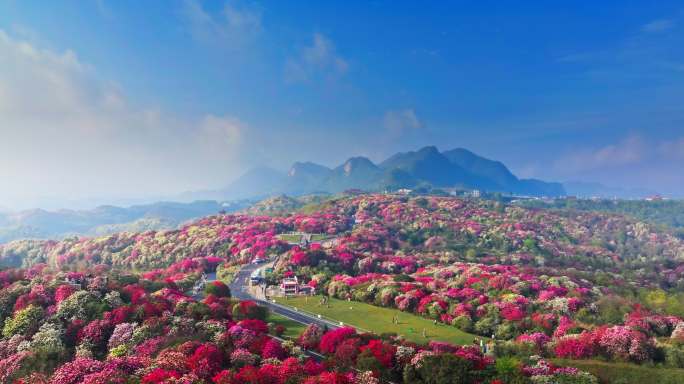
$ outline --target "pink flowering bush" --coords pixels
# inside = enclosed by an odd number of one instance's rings
[[[626,360],[632,360],[638,362],[644,361],[650,358],[653,347],[652,341],[647,338],[644,334],[624,326],[614,326],[606,329],[598,335],[598,344],[606,353],[615,358]]]
[[[87,358],[77,358],[63,365],[55,371],[50,380],[50,384],[79,384],[86,375],[100,371],[104,365],[102,362]]]

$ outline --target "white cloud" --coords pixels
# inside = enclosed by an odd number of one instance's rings
[[[0,191],[0,201],[5,205],[9,198],[48,196],[77,198],[89,196],[139,196],[149,194],[168,195],[188,189],[220,186],[241,170],[246,151],[242,149],[247,131],[246,125],[234,117],[209,115],[192,118],[180,117],[163,110],[141,108],[130,105],[121,89],[99,78],[95,69],[79,60],[75,53],[68,51],[61,53],[45,50],[13,38],[0,30],[0,178],[3,182]]]
[[[421,129],[423,126],[422,122],[419,120],[414,110],[410,108],[409,109],[395,110],[387,111],[384,116],[383,123],[386,130],[393,135],[401,135],[407,132],[415,131]]]
[[[302,48],[297,56],[287,59],[285,66],[285,80],[290,83],[305,82],[321,74],[337,76],[341,75],[347,72],[349,65],[347,61],[336,53],[336,49],[332,41],[322,34],[315,32],[311,44]]]
[[[206,145],[209,147],[213,146],[216,150],[220,151],[241,141],[242,132],[244,129],[243,124],[237,119],[229,117],[220,117],[212,115],[206,115],[200,125],[200,138],[206,141]]]
[[[595,149],[591,149],[581,150],[562,157],[556,161],[555,167],[564,171],[577,172],[588,171],[597,169],[623,166],[638,163],[648,156],[649,146],[638,136],[631,136],[619,142]]]
[[[262,31],[262,11],[254,5],[232,1],[226,2],[220,14],[216,16],[205,10],[199,0],[186,0],[182,12],[189,24],[191,32],[196,39],[203,42],[229,49],[237,49],[241,48],[255,38]]]
[[[641,31],[648,33],[656,33],[665,31],[673,28],[675,24],[673,20],[667,19],[658,19],[660,20],[655,20],[646,24],[642,26]]]
[[[604,182],[609,179],[614,183],[653,190],[678,196],[682,196],[681,186],[684,181],[684,174],[681,170],[684,163],[684,137],[678,137],[666,139],[656,139],[643,136],[631,135],[615,143],[598,148],[578,150],[566,154],[558,158],[552,166],[556,177],[574,180],[597,181]]]

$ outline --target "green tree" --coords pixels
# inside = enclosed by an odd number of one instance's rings
[[[206,285],[204,291],[206,295],[213,295],[219,297],[230,297],[231,293],[230,289],[227,285],[222,282],[218,281],[214,281]]]
[[[33,305],[29,306],[16,312],[12,318],[6,320],[2,333],[7,338],[17,334],[21,334],[28,337],[36,331],[44,314],[43,308]]]
[[[419,364],[415,366],[410,364],[405,367],[403,378],[405,384],[469,384],[475,381],[471,372],[472,366],[471,362],[463,358],[450,354],[441,354],[439,355],[425,357]]]
[[[497,379],[509,384],[520,384],[529,383],[529,379],[522,373],[522,365],[520,361],[513,357],[498,357],[495,364],[496,375]]]
[[[91,320],[98,317],[103,313],[107,306],[107,305],[90,292],[84,290],[80,290],[71,295],[59,304],[57,315],[60,319],[71,320],[75,319],[86,320]]]

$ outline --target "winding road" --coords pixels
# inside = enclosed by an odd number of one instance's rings
[[[291,308],[268,301],[256,298],[248,291],[249,279],[253,271],[261,266],[258,264],[248,264],[241,269],[235,277],[233,281],[229,286],[232,297],[242,300],[250,300],[255,302],[262,306],[267,307],[272,312],[297,322],[305,325],[316,324],[322,327],[330,329],[340,328],[339,324],[312,316],[295,310]]]
[[[251,263],[242,267],[229,286],[232,297],[242,300],[251,300],[262,306],[267,307],[272,312],[305,325],[316,324],[324,328],[333,329],[341,328],[340,324],[322,319],[300,312],[288,307],[264,300],[258,299],[251,295],[248,289],[250,277],[253,271],[260,267],[260,264],[255,264]],[[326,356],[311,350],[303,350],[307,355],[319,361],[323,361]],[[207,276],[207,283],[216,279],[216,274],[214,273]],[[270,336],[283,342],[285,340],[280,337]],[[386,384],[396,384],[387,380]],[[360,372],[356,368],[355,371]]]

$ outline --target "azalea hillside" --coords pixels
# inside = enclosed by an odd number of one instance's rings
[[[101,237],[17,241],[1,245],[0,300],[2,335],[0,342],[0,382],[7,383],[399,383],[587,383],[610,382],[621,369],[646,370],[664,383],[682,381],[684,369],[684,242],[668,230],[623,215],[585,211],[561,212],[484,199],[392,194],[355,194],[315,199],[304,205],[280,197],[270,204],[283,203],[269,215],[243,213],[210,215],[174,230],[118,233]],[[281,294],[292,280],[295,296]]]

